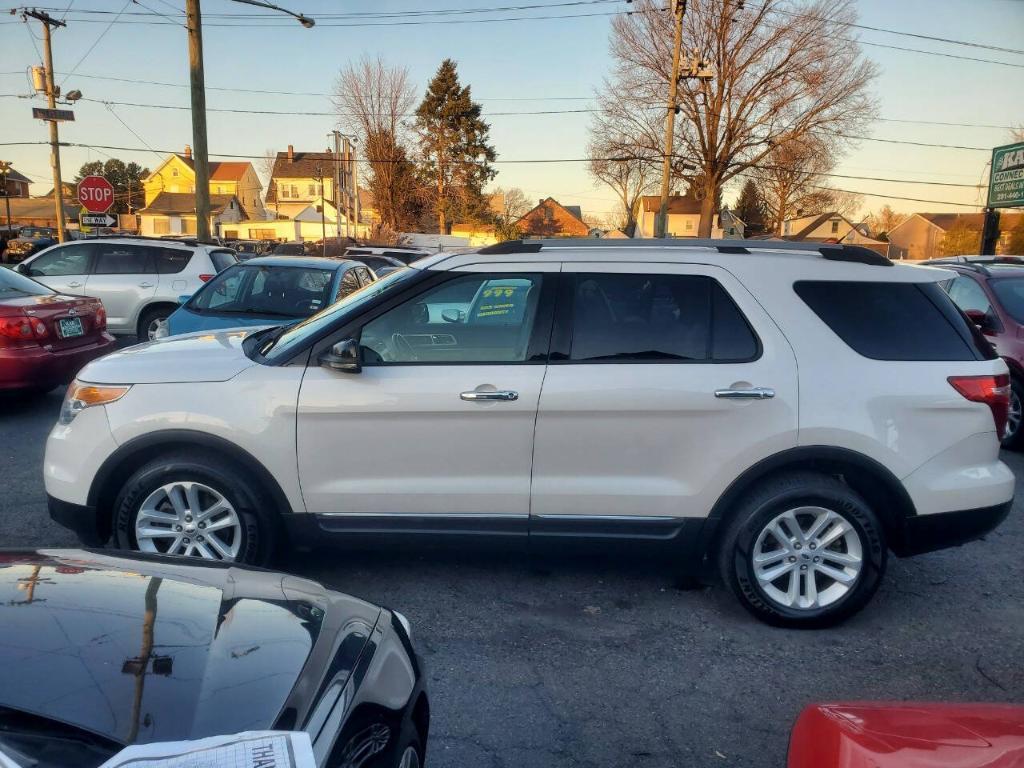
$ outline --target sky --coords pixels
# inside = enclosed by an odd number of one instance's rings
[[[332,111],[328,94],[341,67],[367,53],[408,68],[418,99],[443,58],[456,59],[461,77],[483,108],[500,161],[583,158],[587,146],[589,114],[497,114],[593,108],[593,93],[612,66],[607,47],[612,15],[630,7],[624,0],[551,0],[552,7],[442,16],[422,16],[424,10],[539,6],[542,0],[277,0],[282,5],[320,20],[311,30],[289,18],[226,0],[203,0],[207,109],[279,110],[288,114],[266,115],[208,112],[210,154],[262,155],[268,150],[323,151],[336,121],[332,116],[299,114]],[[831,185],[865,194],[860,216],[887,203],[899,211],[972,211],[984,199],[979,190],[935,183],[976,185],[985,178],[988,148],[1009,142],[1011,126],[1024,125],[1024,55],[863,30],[860,40],[1004,62],[1018,66],[954,59],[865,45],[863,50],[882,70],[874,86],[882,118],[870,134],[874,138],[978,148],[958,149],[863,141],[849,150],[834,172],[850,176],[896,178],[918,183],[894,183],[856,179],[830,179]],[[53,35],[54,64],[64,91],[80,89],[86,98],[74,105],[75,122],[61,124],[61,141],[132,148],[140,151],[62,148],[64,179],[71,180],[83,162],[115,156],[154,168],[166,154],[192,143],[189,111],[105,104],[110,101],[182,106],[189,104],[186,30],[177,22],[185,0],[69,0],[49,0],[51,12],[68,23]],[[16,98],[32,93],[26,70],[41,61],[41,24],[0,15],[0,157],[33,180],[32,194],[43,194],[52,187],[47,146],[14,146],[10,143],[47,141],[46,123],[31,119],[31,106],[45,106],[45,98]],[[1024,0],[859,0],[860,24],[1019,50],[1024,49]],[[585,163],[499,163],[494,185],[522,188],[529,199],[550,197],[608,219],[616,212],[615,196],[587,175]],[[221,14],[252,14],[247,26],[226,26]],[[380,14],[353,26],[337,14]],[[526,20],[428,24],[424,20],[521,19]],[[921,125],[897,120],[979,124],[991,127]],[[170,86],[120,82],[103,78],[122,78],[177,84]],[[738,190],[726,188],[724,202],[732,202]]]

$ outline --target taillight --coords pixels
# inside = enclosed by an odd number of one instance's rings
[[[989,406],[993,416],[997,433],[1000,437],[1004,435],[1008,417],[1011,390],[1009,374],[998,375],[964,376],[953,376],[948,378],[948,382],[963,396],[969,401],[983,403]]]
[[[205,283],[212,279],[216,275],[212,274],[201,274],[198,276],[201,281]]]
[[[48,331],[44,323],[40,319],[24,316],[17,316],[13,317],[0,317],[0,337],[16,341],[40,341],[48,337]]]
[[[103,306],[99,305],[95,311],[95,326],[97,330],[102,331],[106,329],[107,323],[107,314]]]

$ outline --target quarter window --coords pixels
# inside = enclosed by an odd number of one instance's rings
[[[359,280],[354,269],[350,269],[345,272],[340,284],[338,294],[338,299],[346,297],[360,288]]]
[[[734,362],[751,360],[758,355],[758,342],[745,318],[722,287],[713,278],[695,275],[618,274],[578,274],[574,291],[571,360],[583,362],[623,361]]]
[[[472,275],[461,276],[437,286],[372,320],[362,330],[361,342],[365,364],[428,363],[476,363],[521,362],[525,360],[539,301],[542,278],[540,274],[518,274],[508,276]]]
[[[949,295],[958,306],[965,311],[972,310],[988,314],[991,309],[990,303],[984,291],[978,283],[969,277],[959,276],[953,280],[948,289]]]

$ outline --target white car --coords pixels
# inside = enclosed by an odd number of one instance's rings
[[[785,625],[833,624],[864,606],[880,583],[889,550],[903,556],[958,544],[981,536],[1006,518],[1014,492],[1014,476],[997,455],[1008,406],[1008,368],[941,290],[946,270],[894,265],[864,248],[761,241],[690,241],[679,243],[566,240],[501,244],[475,252],[432,256],[384,278],[295,326],[183,336],[110,355],[87,366],[69,392],[45,450],[45,480],[52,518],[78,532],[83,542],[154,552],[263,563],[282,545],[432,538],[627,545],[666,555],[684,582],[718,575],[762,620]]]
[[[188,240],[153,239],[137,237],[106,237],[74,241],[53,246],[21,262],[16,270],[62,293],[86,295],[101,299],[108,313],[108,329],[112,334],[135,336],[141,341],[152,340],[165,325],[167,317],[179,307],[180,297],[190,295],[219,272],[238,261],[235,253],[229,249]]]

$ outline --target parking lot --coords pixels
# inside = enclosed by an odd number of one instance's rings
[[[382,554],[323,553],[282,563],[282,567],[352,594],[402,610],[412,621],[416,641],[428,665],[434,715],[427,759],[433,766],[678,766],[701,765],[783,766],[789,728],[803,704],[813,701],[844,699],[911,699],[965,701],[1024,701],[1024,558],[1024,512],[1018,502],[1007,522],[982,542],[890,564],[889,574],[873,604],[845,625],[829,631],[800,632],[772,629],[752,619],[722,588],[676,591],[665,574],[639,563],[592,559],[563,561],[478,553]],[[45,437],[58,412],[61,391],[43,397],[0,399],[0,544],[11,547],[73,546],[76,540],[47,517],[41,474]],[[1020,477],[1024,458],[1008,453],[1003,457]]]

